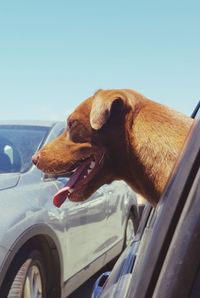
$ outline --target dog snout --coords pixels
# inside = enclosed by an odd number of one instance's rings
[[[40,153],[36,153],[32,156],[32,160],[33,164],[37,165],[39,161],[40,157]]]

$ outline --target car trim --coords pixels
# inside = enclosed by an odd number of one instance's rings
[[[186,203],[179,219],[179,221],[171,242],[161,271],[159,277],[154,293],[155,297],[190,297],[190,293],[196,274],[199,270],[200,262],[199,246],[200,240],[200,220],[199,222],[200,214],[200,175],[200,167],[199,169],[190,192]]]

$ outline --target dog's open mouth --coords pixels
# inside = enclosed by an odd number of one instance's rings
[[[60,190],[54,195],[53,202],[56,207],[60,207],[68,197],[71,201],[78,201],[76,197],[76,192],[81,192],[81,191],[86,185],[96,174],[100,166],[101,162],[103,159],[103,154],[102,154],[98,156],[91,156],[86,158],[79,161],[78,160],[77,166],[73,167],[69,173],[67,173],[71,175],[65,187],[64,187]]]

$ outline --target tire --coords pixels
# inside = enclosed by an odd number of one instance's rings
[[[11,285],[7,298],[46,298],[47,281],[45,271],[44,264],[40,252],[37,250],[33,250],[26,257],[21,259],[18,265],[18,270]]]
[[[123,245],[124,250],[131,242],[135,235],[136,229],[136,225],[133,213],[131,212],[130,212],[128,217],[127,220],[125,228],[124,247]]]

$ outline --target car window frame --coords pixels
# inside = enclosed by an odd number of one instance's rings
[[[171,297],[189,297],[192,289],[194,280],[200,266],[200,256],[199,252],[200,244],[200,195],[200,166],[197,173],[180,217],[166,256],[154,293],[154,297],[160,297],[164,298]],[[200,162],[200,150],[199,152],[199,164]]]

